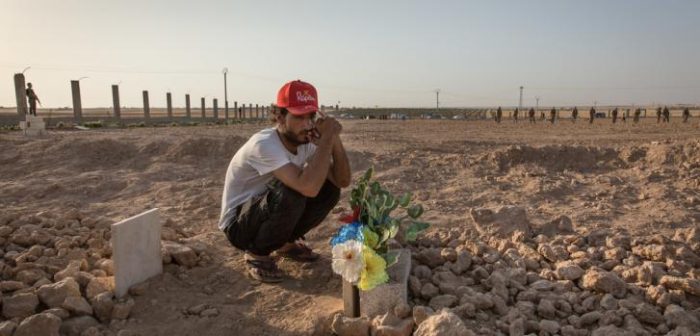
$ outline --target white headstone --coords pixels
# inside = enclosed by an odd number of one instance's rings
[[[30,136],[44,135],[46,133],[45,124],[43,118],[27,114],[26,113],[26,121],[20,121],[20,127],[23,131],[25,135]]]
[[[161,222],[157,207],[155,208],[112,225],[111,233],[112,250],[112,258],[114,263],[115,283],[115,296],[120,297],[127,293],[129,288],[134,285],[142,282],[162,272],[161,241]]]

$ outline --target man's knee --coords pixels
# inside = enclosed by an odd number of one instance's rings
[[[280,182],[273,190],[274,196],[275,207],[285,211],[288,211],[292,209],[299,209],[299,213],[301,213],[306,204],[307,198],[303,195],[297,191],[290,187]]]
[[[282,210],[287,213],[296,213],[295,208],[300,214],[304,209],[310,200],[317,206],[319,206],[324,209],[330,210],[339,202],[340,198],[341,190],[331,182],[327,180],[324,184],[316,197],[312,198],[308,198],[292,188],[280,183],[273,191],[275,195],[275,206],[278,210]]]
[[[323,197],[327,201],[323,203],[330,205],[329,206],[330,208],[334,207],[338,203],[340,199],[341,190],[335,185],[331,182],[327,180],[322,188],[322,192],[318,195]]]

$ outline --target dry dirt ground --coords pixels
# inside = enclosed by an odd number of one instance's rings
[[[331,272],[329,238],[339,226],[338,214],[348,209],[348,190],[344,190],[341,201],[328,219],[307,237],[311,245],[323,254],[322,260],[308,267],[282,260],[281,267],[290,277],[279,285],[260,284],[247,278],[240,251],[233,249],[216,227],[225,170],[231,157],[247,138],[267,124],[246,124],[226,126],[176,127],[78,131],[52,131],[44,138],[29,139],[16,132],[0,133],[0,224],[18,228],[25,224],[68,227],[77,222],[99,228],[157,206],[164,221],[164,239],[178,241],[198,251],[199,264],[189,268],[169,262],[163,274],[148,282],[145,294],[133,296],[135,303],[128,320],[102,324],[104,334],[139,335],[291,335],[328,334],[330,315],[342,309],[340,278]],[[512,204],[524,207],[533,226],[563,215],[570,217],[577,228],[610,228],[626,230],[633,235],[655,233],[673,235],[674,229],[697,226],[700,221],[700,123],[696,119],[685,125],[678,120],[659,125],[650,118],[635,126],[631,123],[612,125],[609,120],[598,120],[592,125],[565,120],[555,125],[483,121],[403,121],[344,120],[342,139],[348,151],[355,179],[370,166],[375,166],[377,179],[395,193],[411,191],[427,211],[423,218],[434,224],[430,231],[450,230],[473,231],[468,209]],[[66,251],[41,259],[61,269],[72,258],[86,258],[89,264],[109,254],[93,255],[85,240],[71,245]],[[2,239],[6,263],[2,281],[13,275],[8,255],[9,239]],[[201,317],[202,308],[215,308],[211,316]]]

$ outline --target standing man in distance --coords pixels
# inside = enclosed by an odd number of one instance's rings
[[[551,124],[554,124],[556,119],[557,111],[555,107],[552,107],[551,111],[550,112],[550,120]]]
[[[255,134],[239,149],[230,162],[226,173],[219,226],[233,246],[245,252],[244,257],[249,276],[263,282],[278,282],[283,280],[283,274],[272,255],[289,258],[301,262],[312,262],[320,256],[303,243],[304,235],[322,222],[339,200],[340,189],[350,185],[351,175],[349,162],[340,137],[342,127],[338,121],[329,117],[318,118],[318,98],[316,90],[311,84],[297,80],[285,84],[279,91],[277,98],[277,107],[273,114],[275,127],[265,129]]]
[[[29,114],[32,115],[36,116],[36,107],[37,101],[40,105],[41,104],[40,100],[34,91],[32,87],[32,83],[27,83],[26,95],[28,100],[29,106]]]
[[[634,114],[634,122],[635,124],[639,122],[641,114],[641,108],[636,108]]]

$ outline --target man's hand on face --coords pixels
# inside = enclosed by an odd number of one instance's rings
[[[342,125],[335,119],[331,117],[326,117],[324,118],[319,118],[316,122],[314,131],[316,132],[314,142],[323,137],[333,137],[340,134],[342,130]]]

